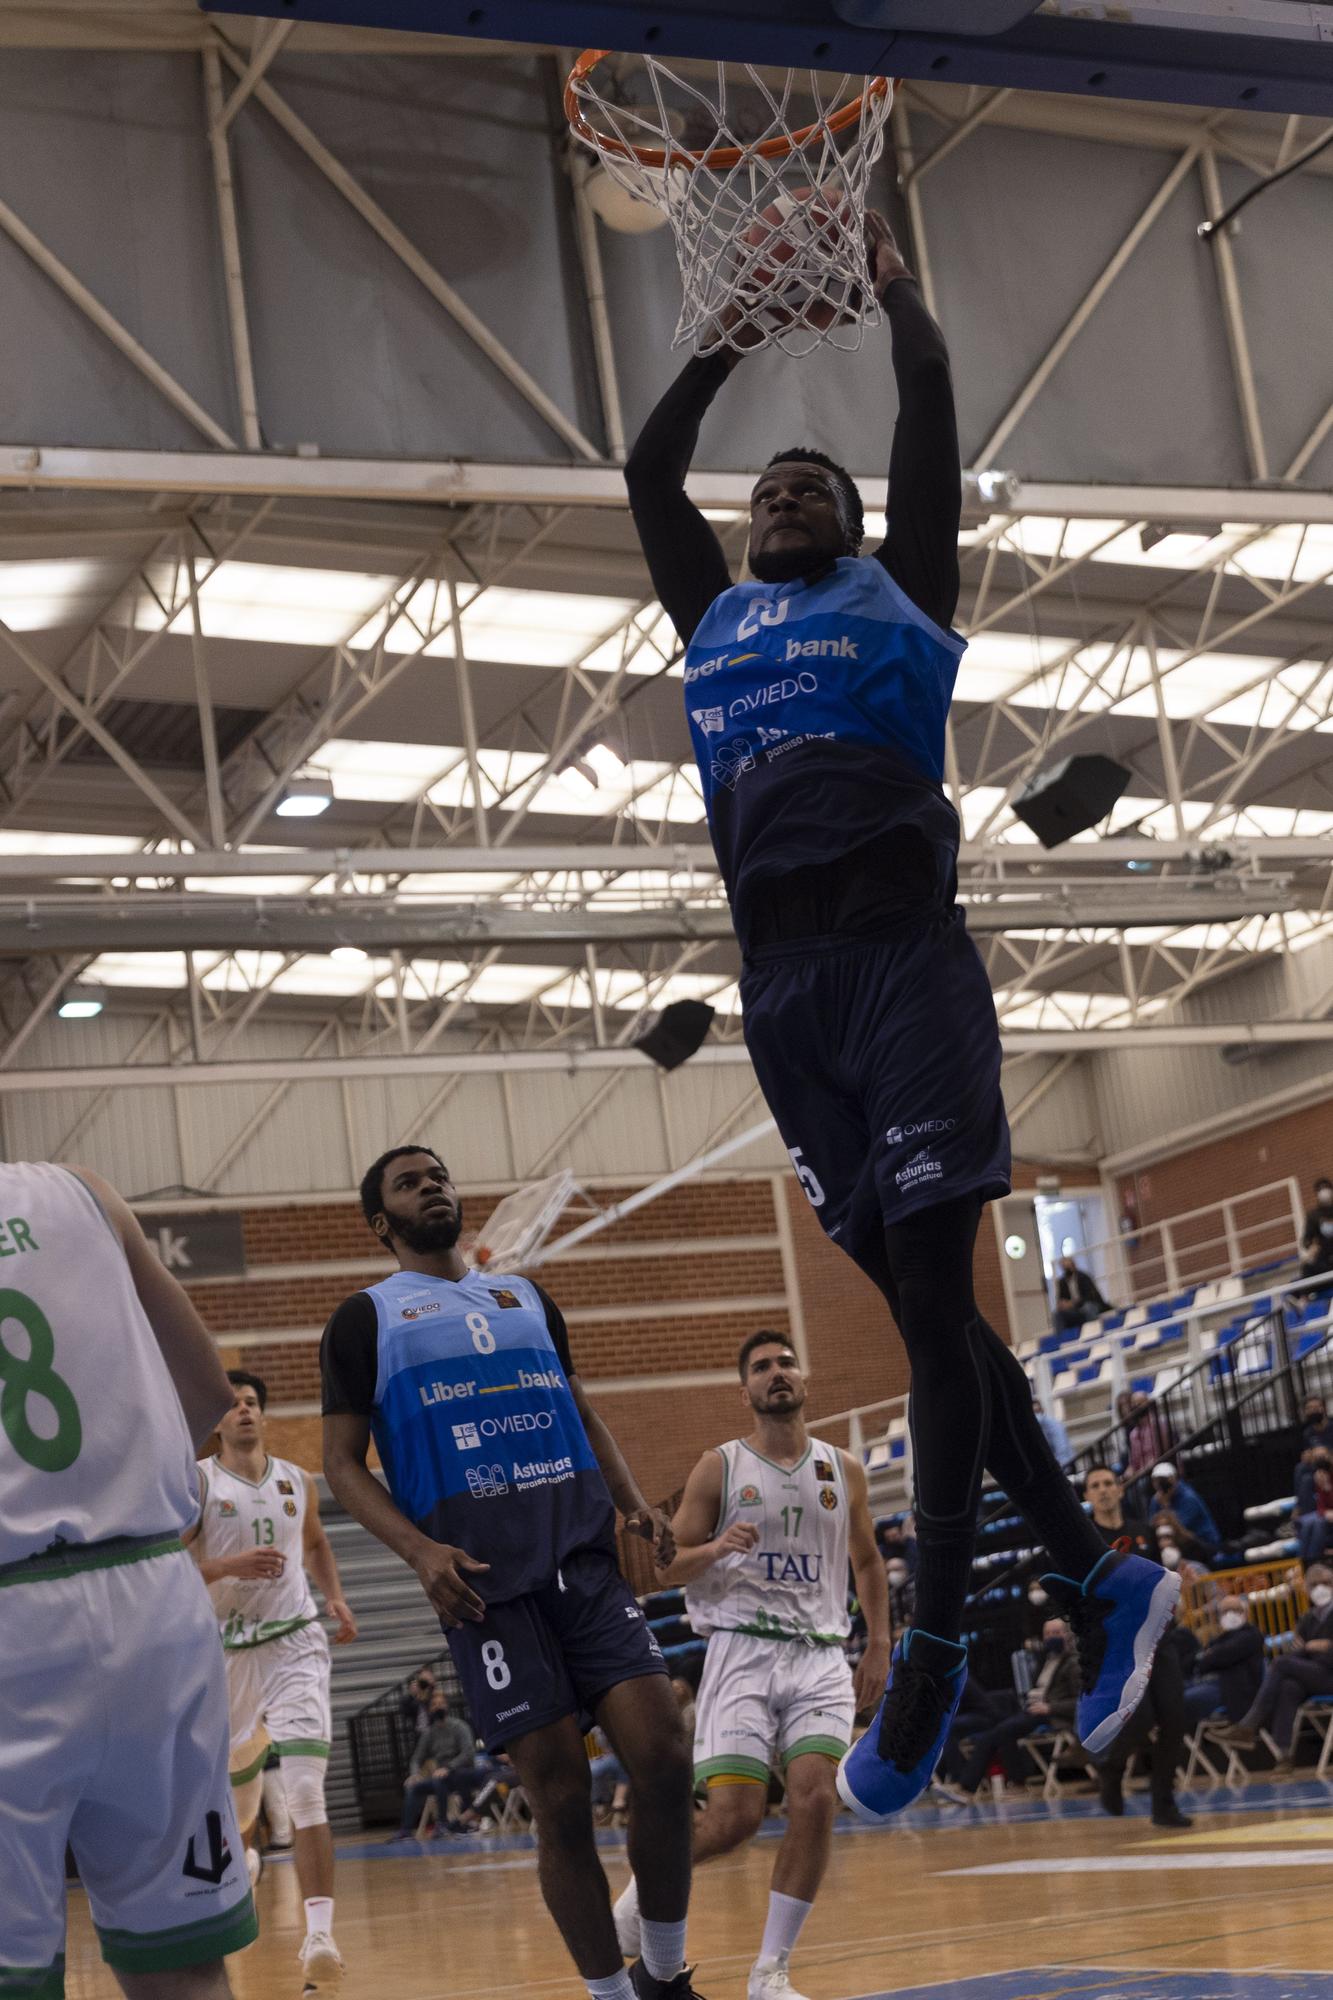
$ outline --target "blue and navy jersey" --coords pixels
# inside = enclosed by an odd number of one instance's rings
[[[529,1279],[474,1272],[457,1282],[401,1271],[346,1302],[326,1328],[322,1357],[325,1411],[355,1408],[368,1415],[390,1492],[401,1511],[428,1537],[457,1546],[491,1566],[489,1573],[469,1580],[486,1602],[503,1602],[543,1587],[576,1549],[600,1548],[614,1553],[615,1510],[572,1395],[547,1315],[556,1311]]]
[[[952,899],[959,835],[958,819],[942,788],[946,721],[965,640],[939,627],[911,602],[877,559],[844,557],[816,577],[776,586],[746,581],[719,594],[703,617],[685,653],[685,700],[712,838],[743,945],[751,898],[760,880],[837,859],[896,829],[910,827],[925,839],[935,858],[935,878],[942,903]]]

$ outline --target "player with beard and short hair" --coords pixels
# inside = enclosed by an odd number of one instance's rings
[[[659,1565],[675,1552],[669,1525],[642,1495],[576,1374],[564,1319],[550,1297],[528,1278],[469,1269],[459,1249],[463,1207],[440,1156],[427,1146],[395,1147],[371,1165],[360,1188],[366,1222],[400,1265],[397,1273],[344,1301],[328,1322],[321,1349],[326,1476],[346,1510],[415,1570],[446,1631],[472,1721],[488,1752],[505,1749],[533,1806],[540,1835],[537,1866],[544,1899],[594,2000],[697,2000],[684,1960],[693,1804],[689,1752],[660,1649],[616,1563],[615,1517],[653,1542]],[[585,1729],[602,1728],[631,1780],[629,1846],[645,1903],[639,1958],[626,1973],[595,1841]],[[387,1493],[365,1462],[372,1435],[387,1479]]]
[[[753,1066],[806,1195],[824,1231],[884,1292],[909,1357],[918,1559],[915,1624],[896,1651],[879,1716],[842,1763],[838,1789],[859,1817],[878,1824],[919,1795],[931,1778],[965,1684],[964,1618],[985,1468],[1065,1573],[1050,1585],[1077,1636],[1084,1683],[1079,1732],[1094,1751],[1113,1741],[1141,1699],[1153,1650],[1169,1623],[1180,1584],[1147,1562],[1104,1550],[1039,1428],[1023,1367],[977,1308],[973,1250],[984,1205],[1010,1189],[1010,1144],[1000,1083],[1001,1047],[990,984],[957,902],[958,817],[944,787],[947,719],[965,640],[951,628],[959,593],[960,458],[948,350],[882,215],[865,215],[867,266],[890,331],[897,397],[884,542],[863,554],[864,510],[852,474],[822,451],[790,442],[771,457],[751,490],[747,577],[734,585],[724,550],[684,484],[706,411],[737,366],[763,367],[724,341],[689,361],[647,420],[624,467],[630,505],[656,593],[684,645],[684,698],[710,831],[742,951],[743,1030]]]
[[[738,1357],[742,1401],[753,1418],[750,1434],[706,1452],[692,1471],[673,1522],[678,1552],[662,1581],[685,1585],[686,1613],[709,1645],[697,1701],[694,1776],[708,1786],[707,1810],[695,1819],[694,1864],[734,1851],[757,1832],[764,1819],[771,1773],[779,1772],[786,1786],[787,1827],[775,1861],[764,1938],[748,1982],[748,2000],[801,2000],[789,1981],[788,1962],[826,1869],[837,1808],[836,1769],[850,1742],[854,1714],[877,1704],[889,1662],[887,1585],[875,1538],[864,1468],[849,1453],[809,1435],[805,1426],[806,1380],[788,1338],[762,1328],[744,1341]],[[854,1678],[846,1657],[849,1564],[869,1636]],[[634,1948],[638,1892],[633,1880],[615,1907],[623,1949]]]

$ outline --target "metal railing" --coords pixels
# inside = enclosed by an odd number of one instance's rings
[[[1139,1304],[1239,1272],[1261,1260],[1294,1251],[1305,1220],[1298,1180],[1289,1176],[1156,1222],[1139,1224],[1104,1241],[1087,1246],[1083,1256],[1096,1269],[1113,1273],[1112,1285],[1126,1304]]]

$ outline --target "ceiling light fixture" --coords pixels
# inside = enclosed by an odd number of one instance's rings
[[[59,1018],[65,1020],[82,1020],[94,1018],[102,1012],[105,1004],[105,990],[100,987],[84,985],[72,986],[56,1010]]]
[[[323,813],[335,802],[332,780],[327,772],[310,769],[297,774],[288,781],[283,794],[275,809],[277,816],[289,818],[313,818]]]

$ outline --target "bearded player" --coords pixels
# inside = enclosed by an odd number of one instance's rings
[[[890,328],[899,407],[889,471],[888,534],[877,550],[863,555],[863,504],[849,472],[816,450],[784,446],[766,466],[751,494],[748,580],[733,586],[720,543],[683,488],[704,414],[744,355],[726,345],[690,361],[649,418],[625,467],[630,504],[657,594],[685,646],[685,704],[713,840],[743,955],[741,990],[748,1053],[805,1192],[826,1232],[884,1291],[909,1353],[919,1558],[916,1625],[897,1649],[877,1721],[841,1764],[838,1790],[855,1813],[876,1823],[909,1803],[929,1782],[964,1685],[967,1658],[960,1642],[983,1470],[987,1467],[1066,1574],[1050,1581],[1078,1636],[1086,1689],[1078,1726],[1088,1748],[1107,1748],[1141,1700],[1155,1647],[1171,1616],[1179,1582],[1139,1558],[1106,1551],[1041,1434],[1022,1366],[977,1311],[971,1271],[982,1206],[1009,1190],[1010,1146],[1000,1086],[1000,1044],[990,986],[955,899],[959,821],[943,790],[946,718],[965,641],[950,629],[959,591],[960,465],[948,351],[882,216],[866,217],[867,266]]]
[[[888,1588],[869,1509],[865,1471],[849,1454],[808,1434],[803,1416],[807,1387],[799,1361],[787,1338],[761,1328],[743,1343],[738,1358],[742,1400],[752,1418],[750,1434],[707,1451],[691,1473],[673,1523],[678,1552],[662,1583],[684,1584],[688,1619],[709,1644],[697,1704],[695,1776],[707,1786],[707,1810],[695,1819],[695,1865],[732,1851],[756,1834],[766,1814],[770,1777],[779,1773],[786,1789],[786,1832],[775,1861],[764,1938],[748,1979],[748,2000],[804,2000],[791,1985],[788,1964],[825,1872],[837,1808],[835,1773],[851,1739],[853,1716],[877,1702],[889,1662]],[[847,1660],[849,1564],[869,1636],[854,1678]],[[629,1955],[637,1948],[637,1885],[632,1881],[615,1906],[621,1946]]]
[[[347,1510],[415,1570],[446,1631],[471,1723],[489,1752],[505,1750],[534,1809],[541,1893],[593,2000],[700,2000],[684,1962],[693,1798],[688,1753],[663,1654],[618,1567],[614,1534],[617,1507],[629,1529],[654,1541],[661,1565],[675,1553],[669,1525],[645,1500],[575,1371],[567,1327],[556,1303],[527,1278],[471,1269],[459,1251],[463,1203],[433,1149],[404,1144],[373,1161],[360,1185],[366,1222],[400,1267],[393,1275],[342,1302],[326,1326],[321,1352],[326,1476]],[[640,1951],[628,1972],[621,1961],[606,1878],[596,1848],[585,1732],[594,1724],[606,1734],[631,1783],[628,1849],[644,1883]],[[382,1485],[366,1465],[372,1434],[386,1475]]]
[[[306,1574],[314,1578],[337,1625],[335,1644],[354,1640],[358,1630],[342,1594],[336,1561],[319,1519],[317,1490],[308,1471],[269,1454],[265,1439],[266,1384],[258,1376],[232,1369],[233,1405],[218,1425],[220,1451],[200,1465],[201,1509],[197,1526],[186,1536],[212,1597],[226,1659],[237,1814],[244,1832],[257,1816],[270,1742],[282,1758],[283,1782],[293,1827],[294,1858],[307,1929],[299,1953],[307,1993],[338,1985],[344,1966],[333,1937],[334,1847],[323,1793],[331,1740],[329,1645]]]

